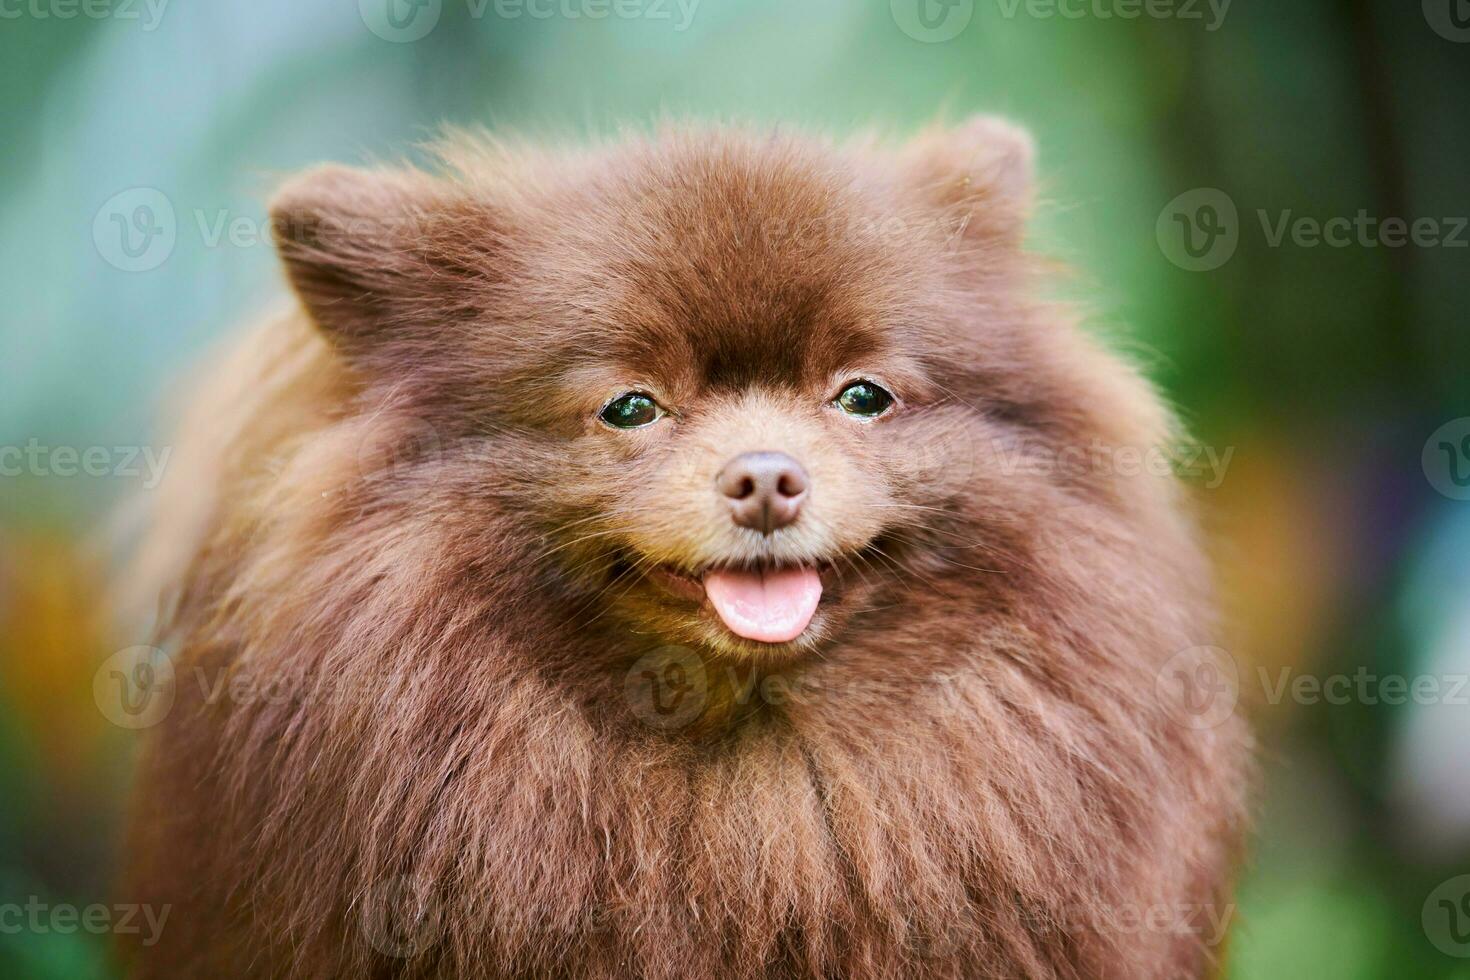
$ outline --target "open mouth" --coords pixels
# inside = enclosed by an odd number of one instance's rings
[[[817,567],[807,565],[759,568],[712,568],[697,577],[664,566],[653,575],[670,591],[689,599],[706,600],[725,626],[735,635],[752,641],[774,644],[789,642],[799,637],[811,623],[823,592],[822,580]]]

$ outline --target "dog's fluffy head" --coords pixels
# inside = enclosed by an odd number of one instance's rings
[[[609,617],[647,637],[775,663],[838,641],[856,613],[907,598],[944,566],[1025,563],[1065,528],[1015,529],[1017,521],[1067,522],[1035,504],[1035,489],[1011,472],[1028,442],[1052,448],[1156,439],[1163,419],[1124,373],[1087,375],[1059,326],[1029,305],[1030,272],[1019,245],[1030,190],[1031,144],[1021,132],[987,118],[888,153],[877,146],[834,148],[789,135],[682,133],[567,157],[463,140],[442,145],[449,176],[322,169],[295,180],[275,202],[273,220],[290,275],[313,315],[383,408],[378,426],[400,419],[408,436],[385,450],[396,477],[467,530],[506,520],[544,545],[518,574],[587,600],[576,612]],[[699,587],[711,575],[787,569],[821,577],[822,599],[808,625],[786,640],[758,642],[736,634]],[[774,530],[735,522],[720,477],[738,456],[778,452],[805,487],[797,519]],[[852,384],[876,386],[886,408],[869,416],[843,411],[841,395]],[[649,424],[618,428],[603,419],[628,396],[640,398]],[[1086,402],[1106,398],[1107,416]]]
[[[729,128],[679,128],[565,153],[460,136],[441,145],[435,171],[318,169],[288,184],[272,208],[277,241],[304,310],[256,337],[211,387],[196,448],[219,495],[192,513],[167,503],[172,522],[196,529],[173,628],[186,683],[151,755],[134,855],[144,897],[180,901],[158,969],[252,960],[295,977],[391,966],[424,976],[1018,977],[1195,976],[1211,956],[1205,931],[1119,928],[1153,909],[1221,906],[1242,795],[1244,742],[1233,718],[1215,727],[1182,725],[1169,659],[1213,638],[1200,551],[1170,474],[1112,462],[1166,442],[1170,420],[1143,382],[1038,296],[1038,269],[1021,248],[1031,189],[1031,144],[1011,126],[983,118],[894,147]],[[387,959],[358,923],[400,881],[439,911],[431,938]],[[241,675],[298,697],[208,699]],[[746,628],[739,609],[769,600],[785,632]],[[777,495],[745,513],[747,482]]]

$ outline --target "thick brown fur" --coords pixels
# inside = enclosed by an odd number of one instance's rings
[[[436,171],[319,169],[290,182],[273,206],[278,245],[301,306],[254,331],[206,380],[180,446],[152,552],[173,596],[163,641],[176,666],[174,707],[152,734],[139,784],[124,897],[173,907],[160,943],[124,950],[134,977],[1185,978],[1211,974],[1219,952],[1208,929],[1139,924],[1150,908],[1226,910],[1247,779],[1248,740],[1238,720],[1192,726],[1163,675],[1171,656],[1215,639],[1206,572],[1182,491],[1170,475],[1054,463],[1060,450],[1165,446],[1172,421],[1145,383],[1040,296],[1042,269],[1021,249],[1031,187],[1031,143],[1008,124],[982,118],[893,147],[750,129],[676,126],[579,150],[546,150],[460,134],[442,142]],[[808,633],[779,647],[740,640],[651,572],[773,562],[822,562],[828,592]],[[765,539],[722,518],[710,487],[720,463],[746,449],[779,449],[799,458],[812,476],[812,500],[797,525]],[[652,392],[674,413],[646,431],[616,431],[596,420],[608,398],[632,389]],[[900,402],[876,422],[857,422],[831,407],[834,388],[853,376],[882,380]]]

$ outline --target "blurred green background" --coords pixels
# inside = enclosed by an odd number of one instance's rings
[[[1232,625],[1229,642],[1265,748],[1260,820],[1227,958],[1229,977],[1470,978],[1470,861],[1470,692],[1391,705],[1374,696],[1272,698],[1278,678],[1350,675],[1454,678],[1470,672],[1470,190],[1470,4],[1463,0],[1176,0],[620,0],[257,0],[251,3],[104,0],[0,0],[0,339],[0,902],[82,906],[105,899],[133,736],[108,722],[92,698],[92,676],[108,654],[145,638],[120,636],[99,611],[113,506],[152,482],[134,447],[163,451],[151,425],[168,384],[212,341],[282,294],[271,253],[260,237],[263,199],[280,175],[314,161],[398,155],[444,120],[534,131],[600,132],[622,122],[688,114],[812,125],[839,133],[874,124],[899,132],[982,109],[1012,115],[1037,133],[1045,185],[1033,243],[1076,271],[1062,291],[1088,300],[1096,327],[1146,364],[1202,443],[1232,453],[1222,481],[1199,481]],[[0,976],[106,978],[106,938],[83,930],[10,928],[0,916]],[[1400,244],[1387,218],[1419,223],[1418,243]],[[1337,238],[1314,241],[1310,228],[1336,219]]]

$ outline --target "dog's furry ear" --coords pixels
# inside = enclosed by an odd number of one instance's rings
[[[1034,192],[1035,144],[1029,133],[1017,125],[995,116],[976,116],[955,127],[933,129],[920,134],[905,148],[902,159],[907,178],[933,203],[952,216],[966,237],[1019,243],[1030,211]]]
[[[444,234],[452,216],[462,216],[466,203],[452,195],[437,178],[412,170],[374,171],[325,164],[297,176],[282,187],[270,204],[271,230],[289,280],[306,309],[330,340],[349,355],[361,355],[390,340],[420,333],[453,312],[455,290],[449,281],[479,262],[468,242],[452,241]]]

